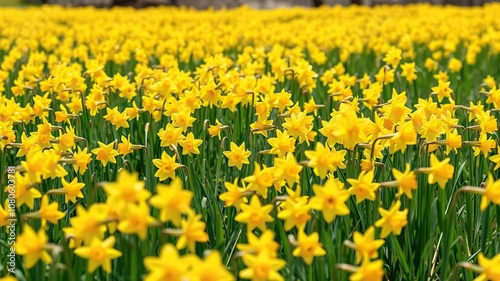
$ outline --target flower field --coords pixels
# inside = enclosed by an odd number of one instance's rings
[[[473,8],[421,5],[402,6],[298,8],[260,11],[248,9],[195,11],[185,8],[112,9],[43,7],[0,9],[0,280],[133,280],[164,281],[295,280],[500,280],[500,152],[497,117],[500,111],[500,3]]]

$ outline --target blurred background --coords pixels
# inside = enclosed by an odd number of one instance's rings
[[[481,5],[487,2],[493,2],[490,0],[0,0],[0,6],[30,4],[55,4],[75,6],[85,6],[90,5],[98,7],[126,6],[130,6],[138,8],[163,5],[182,6],[192,7],[198,9],[204,9],[210,7],[217,9],[224,8],[233,8],[242,5],[247,5],[253,8],[260,9],[269,9],[281,7],[291,7],[295,6],[314,7],[318,7],[322,5],[346,5],[353,4],[369,6],[383,4],[408,4],[422,2],[428,2],[441,5],[445,4],[449,4],[461,6],[472,6]]]

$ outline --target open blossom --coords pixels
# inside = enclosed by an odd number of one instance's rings
[[[486,257],[485,257],[483,253],[479,253],[478,258],[478,263],[482,270],[482,273],[473,281],[484,281],[491,280],[493,281],[500,280],[500,254],[495,255],[494,257],[490,259]]]
[[[386,210],[380,207],[379,210],[381,217],[378,221],[375,222],[375,226],[382,228],[381,237],[383,238],[387,237],[391,233],[395,233],[393,234],[398,235],[401,233],[402,229],[407,223],[407,219],[408,209],[404,209],[403,211],[399,211],[401,204],[399,200],[394,203],[390,209]]]
[[[375,191],[379,188],[380,184],[373,182],[374,172],[372,171],[366,172],[362,171],[357,179],[347,179],[351,186],[348,191],[356,196],[356,203],[360,203],[366,199],[373,201],[376,199]]]
[[[242,169],[243,164],[248,164],[250,163],[248,159],[252,152],[245,150],[245,143],[242,143],[239,147],[236,143],[232,142],[231,141],[230,147],[230,151],[224,151],[223,154],[227,157],[229,161],[228,165],[229,167],[234,166],[236,166],[238,170]]]
[[[271,210],[273,209],[273,205],[261,205],[260,200],[255,194],[251,199],[249,204],[240,204],[241,211],[237,216],[236,214],[235,220],[247,224],[247,230],[251,231],[256,228],[258,228],[263,231],[266,230],[266,223],[275,220],[270,215]]]
[[[113,248],[116,241],[115,236],[111,236],[106,239],[103,242],[96,238],[91,242],[89,246],[84,246],[76,249],[75,252],[76,255],[88,260],[88,272],[94,272],[98,268],[102,266],[104,271],[110,273],[111,271],[111,260],[122,256],[121,252]]]
[[[319,236],[317,232],[315,232],[309,235],[305,234],[301,229],[298,235],[298,239],[297,241],[298,245],[293,252],[293,255],[300,257],[304,260],[306,264],[311,265],[314,257],[318,256],[322,256],[326,254],[326,252],[323,248],[321,243],[319,243]]]
[[[439,161],[435,154],[430,154],[430,167],[426,168],[419,168],[418,170],[429,175],[428,178],[428,184],[438,183],[441,188],[445,188],[447,181],[453,177],[454,171],[454,167],[450,164],[448,164],[451,158],[447,158],[442,161]]]
[[[100,162],[104,165],[102,166],[107,166],[107,162],[116,163],[116,159],[114,158],[120,153],[113,148],[114,146],[114,142],[110,142],[112,143],[106,145],[106,144],[99,142],[98,143],[99,147],[92,150],[92,153],[96,155],[96,159],[102,161]]]
[[[40,260],[47,264],[52,262],[52,258],[50,254],[46,250],[45,246],[48,242],[48,237],[44,228],[39,229],[36,233],[30,225],[26,224],[23,227],[23,233],[17,237],[16,246],[16,253],[24,257],[24,263],[26,268],[32,268]]]
[[[489,174],[486,183],[485,187],[484,192],[482,195],[480,209],[484,211],[490,203],[491,202],[492,202],[497,205],[500,205],[500,180],[494,180],[492,174]]]
[[[175,170],[181,165],[175,162],[175,156],[169,156],[164,150],[161,156],[161,159],[155,159],[153,160],[153,164],[158,168],[157,173],[156,171],[155,176],[159,178],[160,181],[164,181],[165,179],[169,178],[173,179],[175,176]]]
[[[337,179],[330,177],[323,186],[317,185],[313,185],[314,196],[310,199],[310,203],[313,209],[319,210],[321,211],[326,222],[330,223],[334,220],[336,216],[349,214],[350,211],[346,204],[346,202],[350,196],[349,192],[345,189],[342,183]]]
[[[365,259],[365,260],[357,270],[356,272],[349,276],[349,281],[382,281],[384,276],[383,261],[381,260],[370,261],[369,259]]]
[[[366,259],[371,259],[378,258],[378,249],[384,244],[384,240],[380,239],[375,239],[375,228],[372,226],[366,230],[364,234],[362,234],[356,231],[353,235],[353,241],[355,245],[356,249],[356,261],[357,265]]]

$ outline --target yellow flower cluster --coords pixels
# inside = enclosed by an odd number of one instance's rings
[[[494,227],[489,216],[498,216],[500,200],[498,129],[497,115],[500,110],[500,17],[500,5],[492,4],[479,8],[437,7],[423,4],[406,6],[356,7],[257,11],[244,7],[234,10],[196,11],[185,8],[111,9],[44,7],[0,10],[0,167],[14,166],[15,202],[9,200],[7,188],[0,193],[0,227],[8,226],[12,207],[19,218],[15,252],[24,258],[22,274],[29,276],[40,260],[67,280],[79,275],[79,259],[88,260],[86,278],[108,274],[120,279],[171,280],[283,280],[343,280],[349,271],[349,280],[421,280],[434,276],[449,277],[453,261],[476,258],[470,254],[479,252],[478,265],[457,262],[453,275],[461,265],[479,274],[476,280],[500,280],[498,250],[498,218]],[[466,250],[449,242],[459,238],[466,241]],[[419,229],[433,230],[422,234],[432,242],[421,241]],[[473,218],[473,213],[484,220],[480,227]],[[423,264],[416,257],[428,253]],[[467,192],[463,200],[457,194]],[[439,212],[432,220],[431,211]]]

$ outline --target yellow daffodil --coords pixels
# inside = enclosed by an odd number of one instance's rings
[[[323,186],[319,185],[313,185],[314,196],[310,199],[310,203],[313,208],[322,212],[324,218],[326,222],[330,223],[334,220],[336,216],[341,215],[346,215],[350,213],[349,209],[346,204],[346,202],[350,196],[349,192],[345,190],[343,184],[337,179],[332,177],[327,180]]]
[[[241,212],[236,215],[234,219],[238,222],[246,223],[248,231],[252,231],[253,229],[258,228],[263,231],[267,229],[266,223],[274,220],[269,214],[274,207],[271,205],[261,205],[260,199],[254,194],[251,199],[249,204],[240,204]]]
[[[176,247],[179,249],[183,249],[187,247],[191,252],[195,252],[195,248],[196,242],[201,243],[208,241],[208,236],[205,231],[206,225],[201,219],[201,215],[195,213],[190,209],[186,210],[187,215],[187,219],[181,221],[181,226],[182,232],[177,242]]]
[[[190,207],[193,196],[192,191],[184,190],[182,182],[179,178],[175,178],[169,185],[159,184],[156,187],[157,194],[152,197],[149,201],[152,206],[160,210],[159,220],[163,222],[172,222],[176,226],[180,226],[183,212],[185,214]]]
[[[113,248],[116,240],[114,236],[111,236],[106,239],[102,241],[96,238],[93,239],[89,246],[85,246],[75,249],[75,254],[80,257],[88,260],[88,272],[94,272],[98,268],[102,266],[104,271],[110,273],[111,271],[111,260],[122,256],[121,252]]]
[[[430,167],[426,168],[420,168],[417,170],[423,173],[429,174],[428,181],[429,184],[438,183],[441,188],[445,188],[446,182],[453,177],[454,169],[452,165],[447,163],[450,161],[450,158],[447,158],[442,161],[438,160],[435,154],[431,154],[430,159]]]
[[[352,194],[356,195],[356,203],[358,204],[366,199],[373,201],[376,199],[375,191],[379,188],[380,184],[373,182],[374,172],[372,171],[366,172],[362,171],[357,179],[347,179],[347,180],[351,186],[348,191]]]
[[[500,280],[500,254],[498,254],[492,258],[490,259],[486,258],[483,253],[479,253],[478,257],[478,261],[479,265],[482,269],[482,273],[476,278],[475,277],[474,281],[484,281],[491,280],[493,281]]]
[[[203,140],[199,139],[195,139],[193,134],[191,131],[186,137],[186,138],[178,142],[183,149],[182,148],[182,153],[183,155],[190,154],[188,155],[195,154],[200,154],[199,148],[198,148],[203,142]]]
[[[48,238],[45,232],[46,230],[42,228],[35,232],[31,226],[26,223],[23,227],[23,233],[18,236],[16,240],[16,245],[15,249],[17,254],[24,256],[24,264],[27,269],[32,268],[40,259],[47,264],[52,262],[52,258],[47,251],[45,247],[48,242]]]
[[[375,226],[382,228],[381,237],[383,238],[387,237],[391,233],[395,233],[393,234],[398,235],[401,233],[402,229],[407,223],[407,219],[408,209],[404,209],[403,211],[399,211],[402,203],[398,200],[392,205],[390,209],[386,210],[382,208],[379,208],[379,212],[381,216],[381,218],[375,222]]]
[[[108,162],[115,163],[116,163],[116,161],[115,157],[119,154],[114,148],[114,141],[109,144],[105,144],[99,141],[98,142],[99,147],[92,150],[92,153],[96,155],[96,159],[100,161],[102,161],[101,162],[103,166],[107,166]]]
[[[242,143],[239,147],[236,143],[232,142],[230,144],[230,151],[224,151],[223,154],[227,157],[229,161],[228,165],[229,167],[236,166],[238,170],[242,169],[243,164],[248,164],[250,163],[248,159],[252,152],[245,150],[245,143]]]
[[[217,280],[224,281],[232,281],[236,278],[231,274],[226,266],[221,263],[221,254],[216,251],[210,251],[210,253],[201,260],[195,259],[191,273],[191,275],[194,280],[207,281],[213,281]]]
[[[243,256],[243,262],[248,267],[239,272],[240,277],[245,279],[249,279],[252,281],[273,280],[276,281],[284,281],[284,279],[279,272],[287,263],[283,260],[273,257],[269,255],[267,250],[262,250],[259,254],[255,255],[248,254]]]
[[[359,232],[355,231],[353,235],[353,241],[355,246],[356,252],[356,263],[359,264],[364,260],[369,259],[374,259],[378,258],[378,254],[377,250],[384,244],[384,240],[380,239],[375,239],[375,228],[372,226],[366,230],[364,234],[362,234]]]
[[[322,256],[326,254],[326,252],[323,248],[321,243],[319,243],[319,236],[317,232],[315,232],[309,235],[305,234],[303,230],[299,230],[298,239],[297,241],[298,245],[293,252],[293,256],[300,257],[304,260],[306,264],[311,265],[314,257],[318,256]]]
[[[321,178],[325,178],[328,172],[333,172],[338,169],[345,169],[346,166],[343,162],[345,158],[346,152],[345,150],[341,150],[337,151],[335,148],[331,148],[331,149],[319,142],[317,142],[316,145],[315,150],[311,151],[309,150],[304,152],[306,157],[309,158],[309,163],[308,161],[307,166],[313,168],[315,174]]]
[[[292,187],[294,183],[298,183],[300,179],[300,173],[303,168],[300,164],[298,164],[293,154],[291,153],[287,153],[284,159],[275,158],[275,165],[274,174],[277,181],[281,180],[285,180],[287,182],[288,186]]]
[[[384,276],[383,261],[381,260],[376,260],[372,262],[366,258],[361,265],[362,266],[357,269],[355,273],[354,273],[349,276],[349,281],[382,281]]]
[[[486,209],[490,202],[492,202],[497,205],[500,205],[500,181],[494,179],[491,173],[490,173],[486,182],[484,192],[482,195],[480,209],[484,211]]]
[[[265,166],[261,169],[260,164],[259,166],[256,162],[253,175],[244,178],[244,181],[248,183],[247,190],[256,192],[265,199],[268,197],[268,193],[269,187],[273,186],[274,182],[273,172],[273,168],[269,168]]]
[[[416,176],[414,172],[410,170],[410,166],[407,162],[406,167],[404,172],[402,172],[394,168],[392,170],[396,183],[397,181],[398,187],[398,194],[401,195],[404,193],[407,197],[411,199],[412,197],[412,190],[418,189],[417,188],[417,183]]]
[[[127,215],[122,219],[118,225],[118,230],[123,233],[135,233],[143,240],[147,239],[148,227],[156,224],[156,220],[149,214],[149,207],[144,203],[142,202],[137,205],[133,204],[129,205],[127,211]]]
[[[175,176],[175,170],[181,165],[175,162],[175,156],[172,157],[168,155],[164,150],[161,157],[161,159],[155,159],[154,158],[153,163],[158,169],[156,173],[155,172],[155,177],[158,177],[160,181],[164,181],[165,179],[169,178],[173,179]]]
[[[275,240],[275,233],[270,230],[264,230],[262,234],[258,238],[253,232],[249,232],[247,236],[248,240],[248,244],[238,244],[237,246],[238,250],[249,253],[258,255],[262,251],[266,250],[268,254],[272,257],[276,257],[279,248],[279,244]]]

